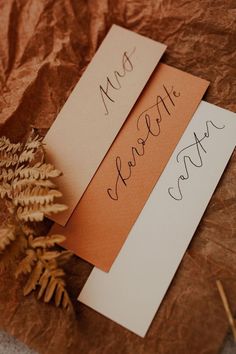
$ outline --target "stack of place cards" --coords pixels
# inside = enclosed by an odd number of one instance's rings
[[[64,194],[63,202],[70,206],[67,211],[56,217],[51,233],[61,233],[68,237],[64,246],[97,267],[93,270],[79,296],[80,301],[141,336],[145,335],[184,254],[214,190],[235,146],[236,114],[201,101],[209,82],[163,64],[157,64],[165,49],[163,45],[119,27],[113,26],[94,58],[67,101],[45,139],[49,157],[64,174],[59,185]]]

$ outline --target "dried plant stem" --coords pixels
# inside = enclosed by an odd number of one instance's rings
[[[236,323],[232,314],[227,297],[224,290],[222,283],[220,280],[217,280],[216,283],[221,299],[227,316],[229,323],[234,337],[235,343],[236,341]]]

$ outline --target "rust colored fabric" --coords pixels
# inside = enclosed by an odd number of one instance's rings
[[[236,0],[181,0],[131,1],[81,0],[0,0],[0,132],[16,140],[22,138],[33,124],[43,135],[47,131],[112,23],[116,23],[169,45],[162,61],[168,64],[211,81],[211,85],[205,97],[207,101],[236,112],[236,47]],[[228,326],[215,283],[218,278],[223,281],[232,308],[236,312],[236,190],[235,186],[236,168],[236,154],[234,154],[212,199],[146,338],[142,339],[124,329],[88,308],[76,302],[76,298],[91,269],[90,265],[74,257],[68,267],[68,284],[76,309],[76,318],[70,318],[61,310],[38,302],[33,294],[24,298],[21,291],[22,281],[13,281],[13,269],[2,273],[0,280],[0,327],[43,354],[111,353],[138,354],[197,354],[201,353],[214,354],[219,351]]]

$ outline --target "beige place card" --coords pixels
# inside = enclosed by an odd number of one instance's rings
[[[58,182],[58,186],[63,194],[62,202],[68,206],[68,210],[53,217],[58,224],[65,225],[84,192],[128,115],[166,48],[166,46],[116,25],[113,25],[91,62],[66,102],[44,140],[49,160],[64,173]]]

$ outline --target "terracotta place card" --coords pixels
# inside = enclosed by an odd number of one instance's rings
[[[207,103],[202,102],[184,133],[139,217],[133,227],[122,249],[108,274],[94,267],[79,297],[79,300],[111,319],[137,334],[144,337],[175,273],[218,182],[234,149],[236,141],[236,114]]]
[[[135,221],[142,209],[182,135],[194,113],[204,93],[208,86],[208,82],[164,64],[159,64],[116,139],[110,149],[76,208],[65,228],[55,225],[50,232],[57,233],[62,233],[68,238],[64,246],[104,271],[109,271]]]
[[[58,185],[63,194],[62,202],[68,206],[68,210],[52,218],[60,224],[65,225],[76,205],[80,199],[101,162],[153,71],[167,46],[120,27],[113,25],[91,62],[66,102],[45,138],[48,159],[63,172]]]

